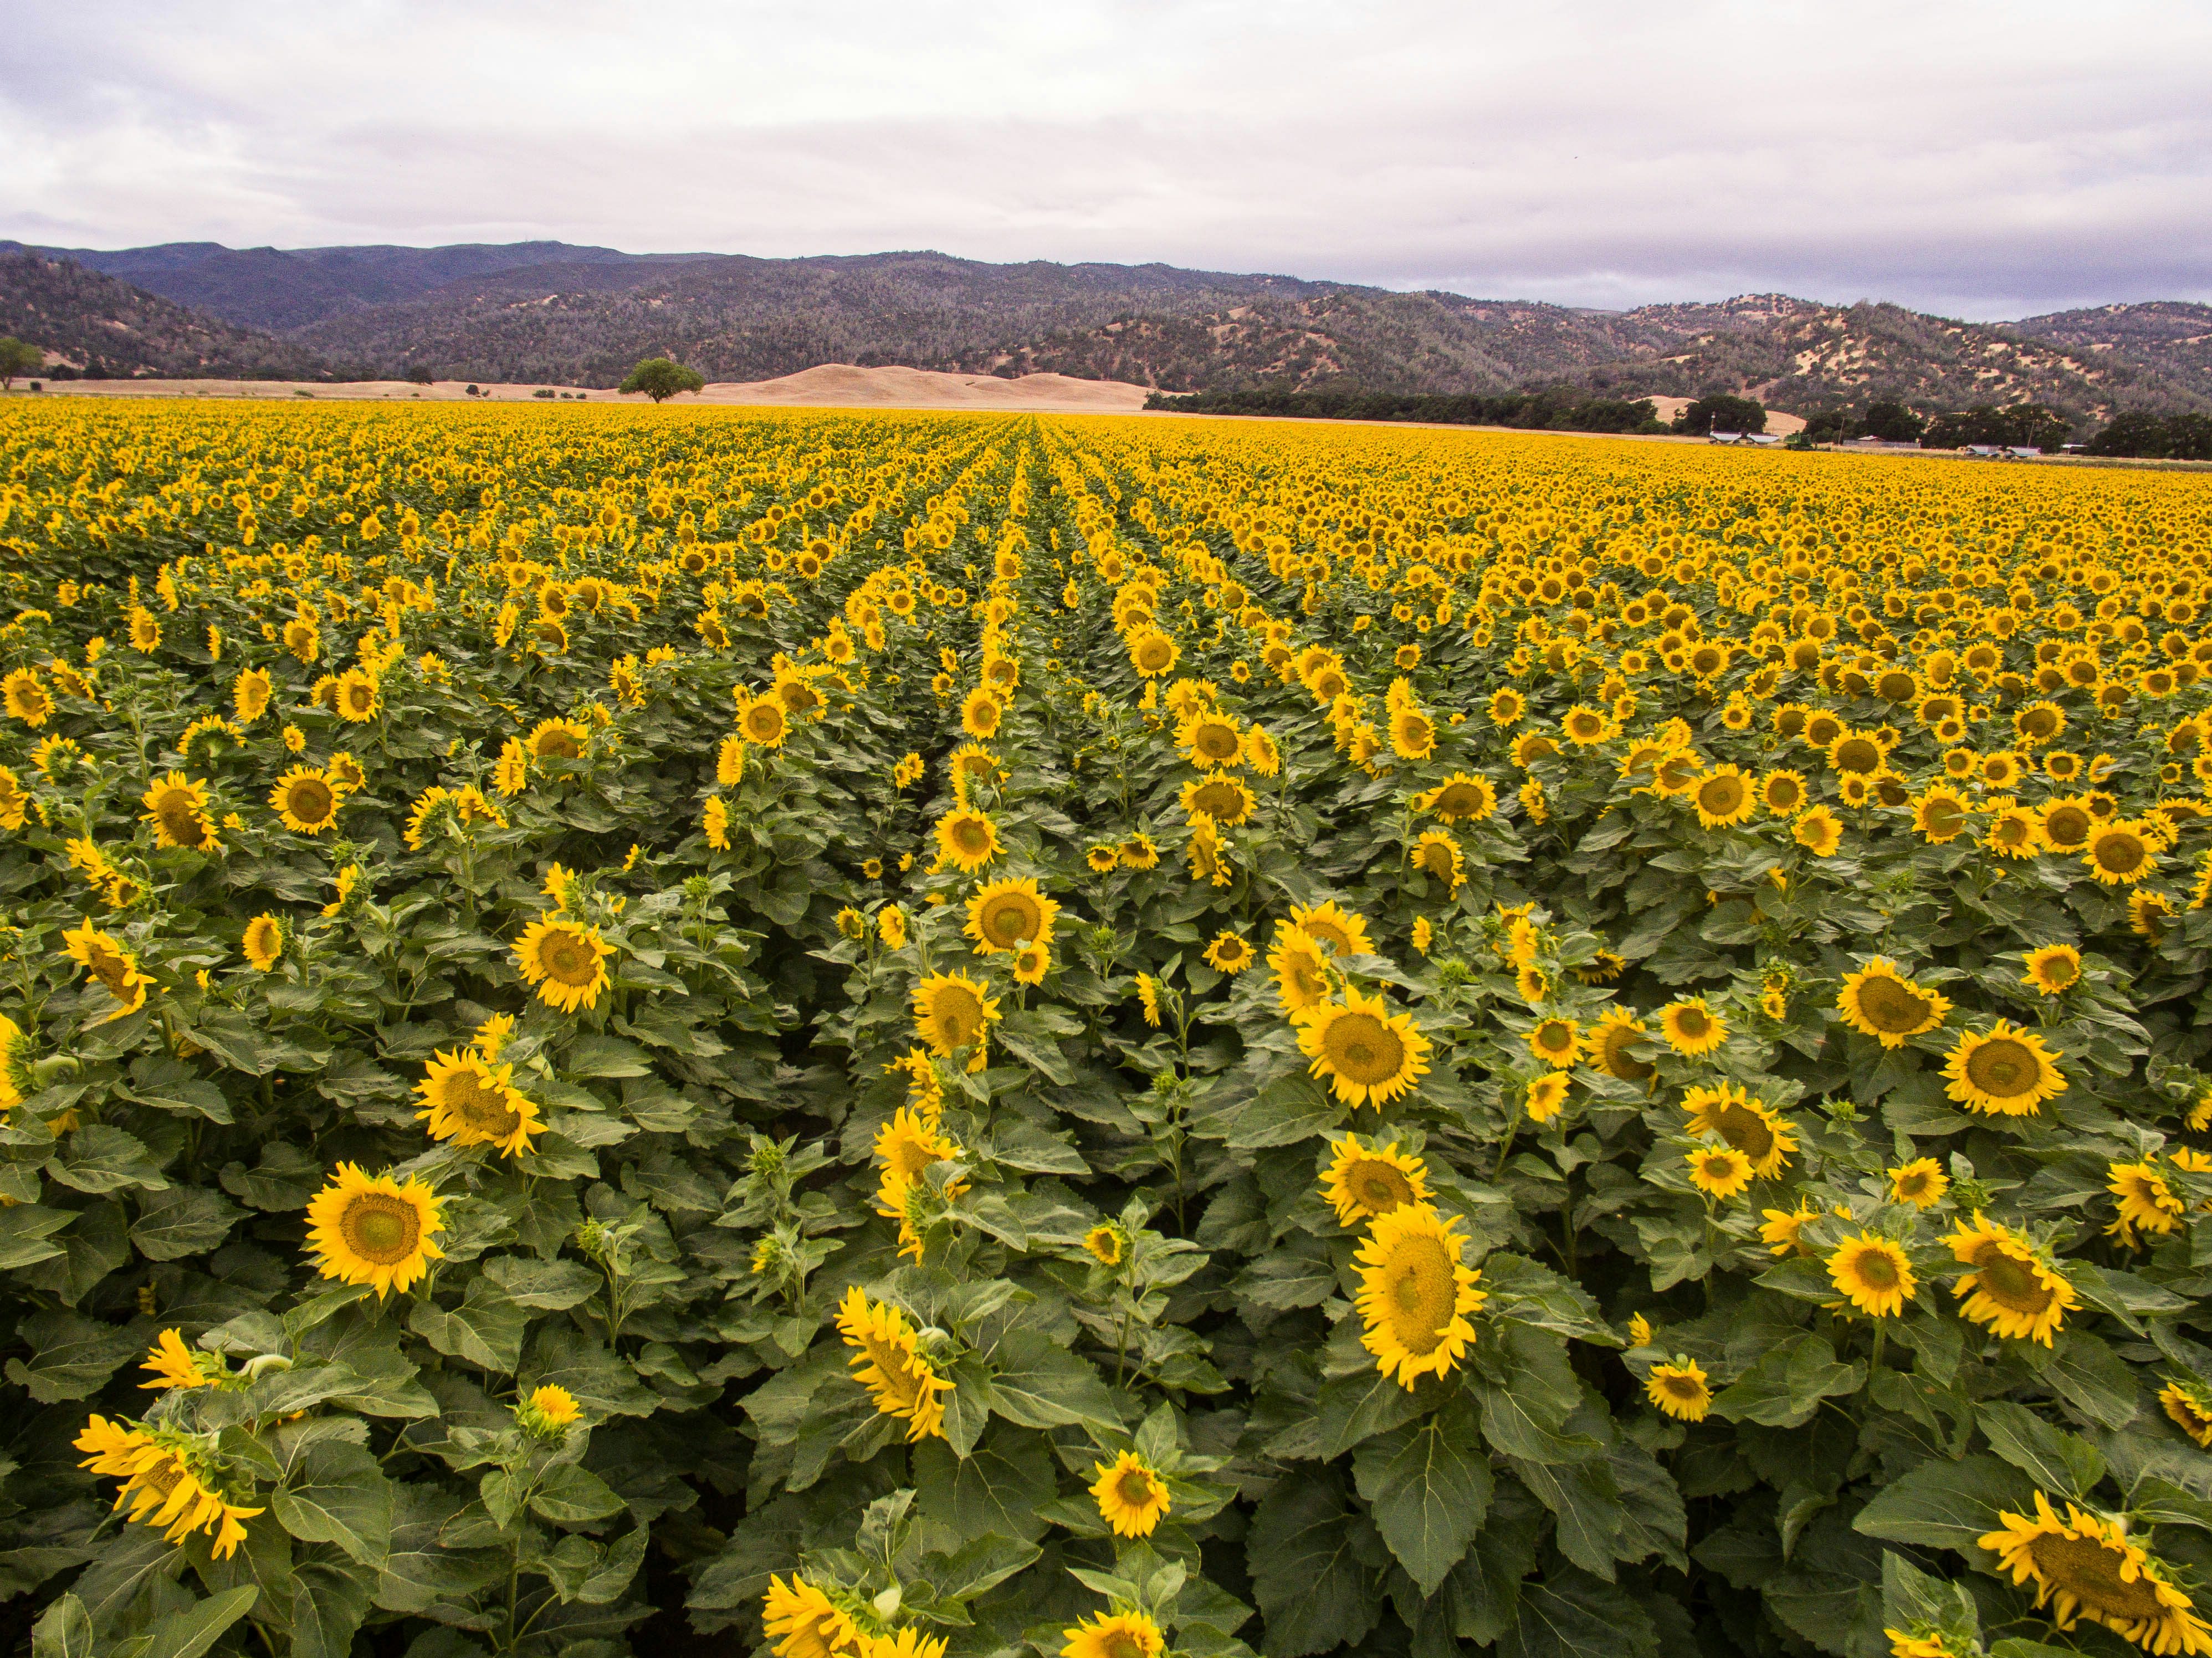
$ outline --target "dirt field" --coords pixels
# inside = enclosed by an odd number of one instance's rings
[[[762,382],[711,383],[700,393],[677,401],[780,406],[988,410],[1006,411],[1122,413],[1141,409],[1147,390],[1122,382],[1083,380],[1056,374],[1037,374],[1015,379],[890,367],[824,365]],[[46,381],[46,395],[221,398],[282,398],[386,400],[487,400],[467,398],[466,381],[440,381],[426,386],[400,380],[325,384],[299,380],[149,380]],[[608,390],[526,384],[480,384],[490,401],[645,401]],[[556,398],[540,400],[533,394],[548,388]]]

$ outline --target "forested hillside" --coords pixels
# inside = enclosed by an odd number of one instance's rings
[[[1616,398],[1741,393],[1799,415],[1894,400],[1928,412],[2033,401],[2086,428],[2124,408],[2166,414],[2212,409],[2212,307],[2164,301],[2054,313],[2014,325],[1964,324],[1875,301],[1839,307],[1774,294],[1610,312],[1154,264],[983,264],[927,251],[788,259],[696,254],[635,255],[551,241],[504,246],[234,250],[198,242],[109,252],[19,251],[0,270],[0,295],[21,332],[104,374],[332,374],[614,386],[640,358],[665,354],[715,380],[764,380],[830,361],[1018,375],[1039,371],[1127,381],[1169,392],[1335,389],[1364,393],[1486,396],[1551,387]]]

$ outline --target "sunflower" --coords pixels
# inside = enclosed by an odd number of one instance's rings
[[[1696,1363],[1678,1357],[1678,1362],[1655,1365],[1647,1376],[1645,1389],[1649,1401],[1669,1417],[1692,1423],[1702,1421],[1708,1413],[1712,1396],[1706,1373]]]
[[[1817,857],[1823,858],[1832,856],[1839,847],[1842,833],[1842,824],[1826,806],[1816,805],[1799,814],[1793,823],[1793,840]]]
[[[1235,932],[1224,929],[1210,942],[1203,953],[1203,958],[1207,964],[1225,975],[1234,977],[1247,970],[1257,957],[1257,952],[1248,940]]]
[[[1156,843],[1149,834],[1135,831],[1119,843],[1118,851],[1121,862],[1131,868],[1142,871],[1155,868],[1159,861],[1159,853]]]
[[[1178,732],[1176,740],[1194,765],[1218,767],[1237,764],[1243,753],[1243,737],[1234,717],[1210,711],[1197,714],[1184,722]]]
[[[536,1104],[512,1086],[512,1065],[495,1066],[476,1053],[437,1052],[416,1090],[427,1103],[416,1118],[426,1121],[430,1136],[465,1146],[487,1144],[509,1157],[531,1150],[531,1139],[545,1127]]]
[[[1279,1000],[1285,1011],[1294,1015],[1317,1005],[1328,999],[1330,987],[1328,958],[1318,944],[1303,931],[1287,923],[1279,923],[1273,948],[1267,956],[1268,964],[1276,975]]]
[[[1331,901],[1315,907],[1292,908],[1289,924],[1310,939],[1327,944],[1340,957],[1373,953],[1364,919]]]
[[[1456,1218],[1444,1218],[1426,1205],[1407,1205],[1376,1218],[1354,1257],[1362,1284],[1356,1302],[1364,1321],[1363,1345],[1377,1357],[1377,1369],[1411,1390],[1423,1375],[1444,1375],[1452,1370],[1476,1336],[1468,1317],[1480,1309],[1488,1295],[1476,1287],[1481,1274],[1462,1263],[1463,1242]]]
[[[380,687],[377,680],[362,668],[355,668],[337,677],[333,690],[332,707],[341,717],[352,723],[366,723],[376,715],[380,704]]]
[[[2038,1035],[2000,1019],[1988,1035],[1963,1033],[1944,1068],[1949,1097],[1976,1112],[2016,1116],[2036,1114],[2042,1102],[2066,1091],[2067,1082]]]
[[[1737,825],[1749,820],[1757,807],[1750,777],[1734,766],[1722,766],[1702,775],[1689,795],[1701,825],[1709,830]]]
[[[2058,705],[2048,701],[2038,701],[2023,707],[2014,714],[2013,722],[2015,733],[2023,744],[2032,746],[2050,743],[2063,732],[2067,718]]]
[[[1753,1175],[1761,1179],[1772,1179],[1786,1169],[1797,1145],[1792,1128],[1770,1107],[1735,1084],[1724,1082],[1717,1085],[1692,1087],[1686,1092],[1681,1108],[1691,1114],[1685,1132],[1695,1138],[1717,1138],[1746,1157]]]
[[[1735,1197],[1747,1189],[1753,1177],[1753,1163],[1743,1152],[1731,1146],[1700,1147],[1685,1155],[1692,1184],[1696,1189],[1711,1198],[1723,1200]]]
[[[242,950],[250,965],[264,974],[271,971],[282,956],[285,943],[282,926],[276,915],[265,913],[249,922],[243,935]]]
[[[1542,1019],[1526,1033],[1524,1039],[1532,1054],[1556,1069],[1571,1069],[1583,1055],[1585,1047],[1577,1021],[1561,1017]]]
[[[1496,790],[1486,777],[1455,772],[1439,785],[1416,796],[1412,804],[1416,811],[1438,817],[1448,824],[1484,821],[1494,814],[1497,803]]]
[[[1629,1011],[1617,1006],[1609,1010],[1592,1030],[1586,1043],[1590,1062],[1607,1075],[1629,1081],[1647,1081],[1656,1075],[1656,1066],[1632,1057],[1628,1049],[1650,1037],[1649,1028]]]
[[[2083,862],[2101,885],[2133,885],[2154,871],[2159,861],[2151,839],[2142,825],[2116,818],[2090,829],[2083,849]]]
[[[1379,1147],[1363,1145],[1356,1135],[1347,1134],[1332,1143],[1333,1157],[1322,1187],[1322,1195],[1331,1202],[1340,1225],[1350,1228],[1409,1204],[1426,1203],[1431,1196],[1425,1165],[1419,1157],[1401,1152],[1395,1142]]]
[[[2114,1522],[2067,1503],[2067,1519],[2061,1521],[2044,1491],[2036,1491],[2033,1515],[2000,1509],[1998,1528],[1977,1539],[1979,1547],[1994,1552],[2015,1586],[2034,1584],[2036,1609],[2049,1606],[2057,1628],[2070,1631],[2081,1619],[2103,1625],[2153,1654],[2212,1655],[2212,1628],[2194,1612],[2192,1599],[2170,1582],[2167,1569]]]
[[[1887,758],[1887,750],[1875,734],[1845,729],[1838,733],[1828,745],[1826,756],[1832,769],[1839,773],[1869,775],[1880,770]]]
[[[1716,1051],[1726,1039],[1729,1029],[1723,1017],[1711,1010],[1703,998],[1691,998],[1673,1002],[1658,1010],[1662,1035],[1667,1044],[1677,1053],[1688,1056],[1701,1056]]]
[[[925,979],[915,989],[913,1003],[917,1033],[935,1056],[950,1059],[973,1047],[969,1069],[980,1072],[986,1062],[985,1039],[988,1026],[999,1018],[997,1001],[985,995],[985,986],[964,975],[938,973]]]
[[[1686,793],[1696,783],[1702,774],[1702,762],[1694,752],[1686,748],[1676,747],[1669,750],[1653,762],[1651,790],[1665,798],[1674,798]]]
[[[1392,750],[1399,757],[1410,760],[1425,759],[1434,753],[1437,744],[1437,730],[1434,720],[1417,708],[1406,707],[1395,710],[1390,717],[1389,732]]]
[[[1902,1048],[1909,1038],[1938,1027],[1953,1005],[1947,998],[1903,976],[1888,959],[1876,956],[1860,972],[1845,975],[1836,1005],[1850,1028],[1876,1038],[1884,1048]]]
[[[1583,704],[1577,704],[1570,708],[1560,722],[1565,735],[1578,748],[1606,741],[1614,734],[1615,727],[1608,717],[1599,710]]]
[[[2171,903],[2163,895],[2139,889],[2130,894],[2129,904],[2130,932],[2155,942],[2162,940],[2166,926],[2172,919],[2173,913]],[[2212,884],[2212,863],[2207,863],[2203,875],[2200,877],[2200,887]],[[2194,907],[2203,908],[2202,900]]]
[[[732,768],[741,768],[744,746],[751,743],[772,751],[781,748],[787,734],[788,717],[781,702],[774,698],[764,696],[744,704],[738,713],[739,732],[725,742],[725,749],[732,741],[738,744],[738,752],[730,757]]]
[[[2106,1231],[2130,1248],[2139,1247],[2137,1230],[2161,1237],[2173,1231],[2185,1212],[2185,1206],[2158,1169],[2145,1162],[2109,1163],[2107,1189],[2118,1201],[2118,1214]]]
[[[35,1084],[27,1072],[30,1056],[28,1038],[23,1029],[8,1017],[0,1014],[0,1118],[24,1101],[27,1090],[35,1091]]]
[[[1052,964],[1052,953],[1049,944],[1033,942],[1022,944],[1013,954],[1012,974],[1017,983],[1033,986],[1042,982]]]
[[[1959,838],[1968,829],[1967,814],[1973,809],[1967,798],[1948,785],[1936,785],[1927,789],[1912,800],[1914,828],[1930,844],[1946,844]]]
[[[247,1536],[242,1522],[264,1511],[234,1502],[216,1460],[208,1453],[205,1442],[173,1429],[136,1426],[93,1415],[73,1444],[87,1455],[80,1465],[98,1474],[123,1479],[113,1506],[117,1510],[130,1505],[129,1521],[161,1528],[164,1540],[178,1545],[196,1532],[212,1538],[211,1552],[216,1559],[228,1559]]]
[[[17,669],[9,673],[0,683],[0,698],[3,698],[8,713],[33,729],[44,726],[54,710],[54,700],[38,674],[31,669]]]
[[[1761,1240],[1774,1255],[1805,1254],[1810,1252],[1799,1236],[1806,1223],[1818,1217],[1821,1211],[1802,1201],[1790,1211],[1770,1209],[1762,1210]]]
[[[1084,1236],[1081,1246],[1099,1265],[1111,1268],[1120,1266],[1125,1258],[1128,1244],[1127,1236],[1116,1224],[1103,1223],[1091,1228]]]
[[[879,1414],[900,1417],[908,1423],[907,1439],[917,1442],[931,1436],[943,1437],[944,1394],[953,1391],[955,1383],[940,1376],[932,1361],[920,1351],[916,1334],[899,1309],[887,1303],[872,1303],[858,1285],[849,1286],[837,1312],[836,1325],[847,1345],[858,1350],[849,1366],[871,1393]]]
[[[1431,879],[1444,884],[1451,896],[1457,893],[1465,878],[1463,852],[1455,840],[1448,834],[1437,831],[1423,832],[1412,853],[1413,865]]]
[[[553,758],[572,762],[582,760],[590,733],[586,727],[574,721],[550,718],[539,723],[524,740],[530,758],[538,762]]]
[[[593,1007],[611,981],[605,961],[614,953],[595,926],[587,929],[570,920],[558,919],[533,922],[512,948],[525,981],[537,988],[538,996],[550,1005],[567,1012]]]
[[[388,1173],[371,1178],[352,1163],[340,1163],[332,1178],[307,1205],[308,1242],[321,1276],[351,1284],[372,1284],[380,1299],[392,1291],[405,1292],[444,1253],[432,1239],[443,1228],[440,1202],[430,1186],[412,1176],[403,1185]]]
[[[2026,969],[2021,982],[2033,987],[2046,996],[2058,996],[2078,984],[2081,977],[2081,957],[2078,950],[2069,945],[2053,944],[2030,950],[2025,957]]]
[[[1940,1631],[1916,1620],[1910,1629],[1884,1628],[1882,1635],[1891,1642],[1888,1658],[1967,1658],[1953,1645],[1950,1637]]]
[[[22,788],[20,778],[10,768],[0,767],[0,829],[20,829],[25,823],[31,802],[27,793]]]
[[[1531,728],[1516,738],[1511,747],[1510,756],[1514,764],[1526,770],[1540,759],[1558,756],[1558,746],[1540,730]]]
[[[1907,1203],[1923,1212],[1942,1199],[1949,1186],[1949,1178],[1933,1157],[1922,1157],[1887,1169],[1891,1202]]]
[[[1023,943],[1049,944],[1060,905],[1043,895],[1032,879],[1004,879],[981,887],[970,901],[965,932],[975,942],[975,954],[1009,953]]]
[[[1216,771],[1201,779],[1187,781],[1181,789],[1180,802],[1187,815],[1208,817],[1225,827],[1234,827],[1246,822],[1257,804],[1253,794],[1242,780],[1226,773]]]
[[[1563,1072],[1553,1071],[1541,1074],[1528,1084],[1525,1091],[1523,1103],[1530,1121],[1540,1125],[1549,1122],[1563,1108],[1571,1090],[1569,1076]]]
[[[2194,1378],[2175,1377],[2160,1392],[2159,1401],[2166,1414],[2199,1448],[2212,1449],[2212,1391]]]
[[[179,1329],[161,1330],[146,1360],[139,1366],[155,1379],[139,1384],[143,1389],[154,1391],[189,1390],[223,1385],[228,1375],[224,1360],[218,1353],[195,1353],[185,1345]]]
[[[862,1658],[874,1643],[852,1613],[841,1607],[821,1589],[794,1571],[788,1585],[774,1575],[764,1596],[763,1613],[763,1629],[775,1643],[775,1658]]]
[[[1111,1465],[1102,1462],[1094,1464],[1095,1482],[1088,1488],[1098,1504],[1100,1515],[1119,1537],[1144,1537],[1151,1534],[1172,1505],[1167,1482],[1134,1450],[1124,1450]]]
[[[2097,822],[2085,800],[2078,795],[2062,796],[2045,803],[2040,814],[2044,841],[2053,849],[2063,853],[2083,850]]]
[[[1003,850],[994,822],[981,811],[963,807],[951,811],[939,820],[935,830],[940,859],[966,873],[975,873],[992,861]]]
[[[269,797],[269,804],[289,830],[315,835],[333,826],[344,794],[337,781],[321,768],[295,767],[283,775]]]
[[[88,920],[82,927],[64,931],[63,937],[67,954],[102,985],[118,1006],[110,1019],[119,1019],[143,1008],[151,980],[138,971],[136,957],[123,950],[114,938],[93,926]]]
[[[2078,1297],[2069,1281],[2050,1264],[2043,1253],[2014,1231],[1977,1213],[1971,1224],[1963,1224],[1943,1241],[1960,1263],[1973,1268],[1954,1285],[1954,1294],[1964,1303],[1963,1316],[2006,1339],[2036,1340],[2049,1347],[2066,1314],[2079,1308]]]
[[[1003,715],[1004,705],[999,697],[988,686],[978,686],[963,699],[961,710],[963,731],[969,737],[980,740],[989,740],[996,735]]]
[[[1118,846],[1112,843],[1099,843],[1090,847],[1085,855],[1086,866],[1094,873],[1102,875],[1112,872],[1119,865],[1121,856]]]
[[[2041,817],[2008,797],[1996,797],[1985,803],[1990,816],[1990,825],[1981,844],[1990,850],[2014,859],[2028,859],[2045,848]]]
[[[145,820],[154,825],[156,845],[204,852],[212,851],[218,843],[214,827],[207,815],[207,783],[189,779],[181,772],[173,772],[155,781],[143,797]]]
[[[535,1387],[529,1394],[514,1407],[517,1421],[528,1431],[548,1437],[562,1436],[567,1428],[581,1419],[582,1412],[574,1398],[566,1388],[552,1383]]]
[[[1805,780],[1802,774],[1792,770],[1778,769],[1767,772],[1759,780],[1759,795],[1760,803],[1770,814],[1776,817],[1790,817],[1802,809],[1806,798]]]
[[[1180,655],[1180,649],[1172,639],[1156,629],[1148,628],[1138,633],[1130,640],[1128,647],[1131,662],[1139,674],[1148,679],[1156,679],[1172,671]]]
[[[883,1165],[881,1180],[887,1191],[893,1184],[902,1186],[922,1178],[930,1165],[958,1157],[961,1147],[941,1133],[934,1117],[902,1105],[895,1111],[891,1119],[878,1131],[873,1147],[874,1156]]]
[[[1064,1642],[1059,1658],[1159,1658],[1165,1643],[1162,1631],[1150,1616],[1139,1611],[1095,1614],[1061,1631]]]
[[[1917,1279],[1903,1248],[1890,1239],[1863,1231],[1841,1244],[1826,1261],[1830,1279],[1854,1308],[1871,1316],[1900,1315],[1905,1304],[1917,1295]]]
[[[1349,987],[1343,1004],[1324,1001],[1296,1015],[1299,1047],[1310,1060],[1312,1075],[1330,1081],[1337,1098],[1356,1108],[1370,1105],[1378,1108],[1416,1087],[1418,1078],[1428,1070],[1429,1042],[1416,1031],[1409,1015],[1393,1013],[1382,996],[1366,997]]]

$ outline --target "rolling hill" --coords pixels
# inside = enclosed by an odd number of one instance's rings
[[[2033,399],[2087,424],[2124,407],[2166,412],[2212,408],[2212,306],[2158,301],[2059,313],[2008,325],[1964,324],[1875,301],[1837,307],[1776,294],[1612,312],[1152,264],[982,264],[927,252],[785,259],[703,254],[632,255],[602,247],[538,241],[503,246],[234,250],[204,242],[110,252],[0,247],[0,323],[110,374],[190,372],[407,375],[612,386],[640,356],[671,354],[715,380],[764,380],[832,361],[1012,376],[1043,371],[1184,392],[1276,386],[1481,394],[1558,384],[1620,397],[1741,392],[1797,414],[1890,398],[1929,410]]]
[[[223,322],[75,262],[33,252],[0,249],[0,333],[30,341],[70,369],[106,378],[151,375],[218,378],[313,378],[332,374],[331,360],[311,347]]]

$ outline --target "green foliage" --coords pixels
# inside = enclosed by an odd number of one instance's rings
[[[2118,415],[2083,446],[2085,453],[2101,456],[2203,461],[2212,459],[2212,416],[2199,414],[2157,415],[2145,410],[2129,410]]]
[[[37,372],[44,362],[43,352],[37,347],[11,336],[0,336],[0,388],[12,389],[14,380]]]
[[[1767,410],[1755,400],[1728,394],[1716,393],[1700,397],[1685,406],[1675,417],[1674,430],[1702,437],[1717,429],[1741,433],[1765,433]]]
[[[1146,407],[1202,414],[1248,414],[1301,418],[1399,421],[1607,433],[1661,432],[1651,402],[1595,399],[1567,389],[1489,397],[1373,393],[1348,391],[1304,391],[1277,386],[1242,392],[1202,392],[1180,396],[1151,395]]]
[[[2033,404],[2021,403],[2002,407],[1980,404],[1967,410],[1939,414],[1929,422],[1919,440],[1923,447],[1954,449],[1972,445],[2033,446],[2052,452],[2064,444],[2070,434],[2070,423],[2060,411]]]
[[[1057,1655],[1080,1620],[1141,1619],[1191,1658],[1488,1651],[1506,1658],[1881,1658],[1897,1631],[1993,1658],[2126,1650],[2109,1628],[2060,1629],[1983,1541],[2044,1497],[2112,1515],[2199,1607],[2212,1582],[2207,1280],[2203,807],[2204,505],[2192,479],[2124,471],[1822,468],[1683,447],[1338,428],[486,408],[22,404],[4,415],[8,712],[0,727],[6,1118],[0,1130],[0,1576],[35,1658],[614,1658],[680,1638],[762,1647],[766,1598],[802,1581],[863,1634],[847,1651]],[[1316,969],[1329,1007],[1370,998],[1427,1068],[1369,1102],[1340,1085],[1389,1043],[1332,1050],[1255,954],[1333,906],[1366,931]],[[1452,1230],[1468,1339],[1408,1386],[1377,1364],[1397,1286],[1370,1280],[1400,1211]],[[389,1293],[324,1272],[341,1163],[434,1194],[438,1254]],[[1996,1332],[1960,1291],[1976,1218],[2010,1228],[2075,1297],[2044,1342]],[[1998,780],[2038,804],[2094,786],[2148,860],[2119,882],[2075,850],[2008,855]],[[2066,1088],[2014,1116],[1972,1108],[1945,1068],[2002,1017],[2054,1054]],[[119,1516],[95,1415],[219,1497],[237,1533]],[[981,886],[1029,879],[1062,908],[1034,983],[968,929]],[[467,1141],[424,1113],[465,1059],[532,1108],[526,1145]],[[556,924],[597,929],[607,978],[570,1007],[524,978],[520,938]],[[1686,752],[1698,781],[1789,771],[1844,828],[1821,853],[1783,806],[1668,791]],[[1879,956],[1947,1003],[1929,1025],[1884,1045],[1842,995]],[[922,1051],[916,993],[960,973],[997,1001],[983,1042]],[[1242,801],[1200,820],[1191,714],[1235,716]],[[1425,1182],[1420,1202],[1370,1212],[1335,1190],[1340,1163],[1388,1145]],[[1853,1304],[1838,1264],[1865,1236],[1892,1242],[1914,1276],[1893,1311]],[[288,771],[358,766],[322,833],[289,829],[269,800]],[[1790,717],[1815,709],[1881,739],[1869,799]],[[1729,1196],[1692,1185],[1686,1154],[1789,1140]],[[988,815],[1000,850],[973,876],[939,859],[939,828],[962,808]],[[1698,995],[1728,1028],[1709,1052],[1665,1035],[1660,1009]],[[1142,1523],[1096,1494],[1126,1457],[1167,1501]],[[1726,1083],[1769,1114],[1692,1134],[1692,1098]],[[2048,994],[2023,975],[2028,949],[2068,944],[2080,974]],[[1415,804],[1462,769],[1492,784],[1497,810]],[[1950,817],[1937,793],[1969,744],[1986,784]],[[1564,1065],[1540,1057],[1539,1016],[1576,1022]],[[1147,676],[1131,646],[1157,629],[1182,656]],[[2047,762],[2061,739],[2101,757],[2077,783]],[[1644,1019],[1618,1048],[1589,1045],[1609,1014]],[[1420,834],[1449,832],[1458,862],[1418,862]]]
[[[619,390],[625,394],[641,392],[658,404],[678,393],[699,392],[706,382],[702,375],[663,356],[640,361],[621,384]]]

